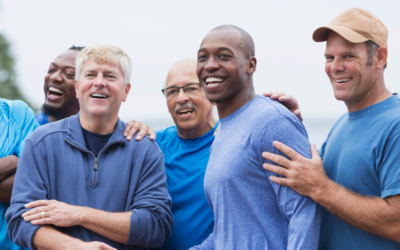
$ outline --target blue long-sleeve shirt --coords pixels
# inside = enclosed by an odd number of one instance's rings
[[[320,230],[321,208],[312,200],[299,194],[290,188],[273,183],[269,178],[273,173],[263,169],[263,163],[268,162],[260,155],[265,151],[282,155],[272,144],[275,140],[284,143],[306,157],[311,158],[310,147],[305,128],[299,120],[284,107],[276,101],[260,96],[256,96],[252,100],[230,115],[220,120],[221,127],[213,143],[204,181],[205,190],[208,201],[214,213],[214,233],[199,246],[192,248],[198,250],[223,249],[276,250],[285,249],[310,250],[317,249]]]
[[[142,247],[157,247],[162,245],[166,237],[170,236],[173,224],[173,220],[171,212],[171,199],[167,190],[163,156],[157,144],[149,139],[127,141],[123,135],[126,125],[118,119],[115,130],[106,146],[101,150],[97,159],[86,147],[78,115],[40,127],[26,140],[18,166],[11,201],[11,205],[6,214],[9,235],[14,242],[31,249],[35,249],[32,243],[33,237],[38,227],[24,221],[20,215],[28,210],[23,207],[26,203],[41,199],[53,199],[73,205],[90,207],[111,212],[120,212],[131,211],[129,240],[124,244],[115,242],[86,229],[80,226],[66,227],[54,227],[59,231],[84,241],[100,241],[118,249],[145,249]],[[97,161],[97,171],[93,169]]]

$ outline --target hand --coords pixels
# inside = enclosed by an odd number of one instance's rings
[[[302,119],[300,108],[296,99],[296,98],[283,92],[267,92],[263,94],[264,96],[269,97],[274,100],[278,100],[280,102],[295,115],[302,121],[303,121],[303,117]]]
[[[278,166],[267,163],[262,164],[264,168],[279,175],[287,177],[283,178],[274,176],[270,177],[271,181],[281,185],[288,186],[292,188],[299,193],[305,196],[308,196],[315,200],[314,196],[323,194],[323,190],[326,186],[326,185],[330,180],[326,175],[323,166],[323,164],[316,147],[314,143],[311,147],[312,159],[307,159],[289,147],[275,140],[272,145],[289,157],[291,160],[279,155],[274,154],[267,152],[263,152],[262,157],[282,166]]]
[[[156,134],[153,129],[150,128],[146,125],[138,121],[132,120],[129,122],[128,122],[124,132],[124,135],[129,142],[133,137],[134,134],[138,131],[139,131],[138,135],[136,136],[136,140],[139,141],[146,135],[149,135],[150,139],[154,141],[156,138]]]
[[[34,208],[22,214],[25,221],[30,222],[34,225],[41,225],[50,224],[61,227],[69,227],[79,225],[80,218],[83,214],[82,210],[85,209],[82,207],[74,206],[55,200],[36,200],[38,201],[31,202],[25,205],[26,208]],[[44,211],[44,218],[42,217]]]
[[[78,250],[117,250],[117,249],[110,246],[106,244],[101,242],[94,241],[92,242],[83,242],[77,246],[74,246],[73,249]]]
[[[215,137],[220,128],[221,124],[220,123],[216,129],[215,129],[213,137],[214,136]]]

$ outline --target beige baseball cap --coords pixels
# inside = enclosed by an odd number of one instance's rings
[[[370,40],[374,42],[379,46],[388,47],[387,43],[388,35],[388,31],[385,25],[375,16],[369,11],[364,9],[358,8],[350,8],[337,16],[328,26],[324,26],[319,28],[314,31],[313,36],[313,41],[320,42],[327,41],[330,32],[333,31],[337,33],[344,38],[350,42],[355,43],[359,43],[364,42]]]

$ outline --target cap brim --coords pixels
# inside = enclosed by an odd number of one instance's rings
[[[363,36],[356,32],[346,27],[340,26],[324,26],[315,30],[312,37],[314,41],[319,42],[327,41],[329,35],[331,31],[333,31],[337,33],[345,39],[350,42],[355,43],[359,43],[364,42],[369,40],[367,37]]]

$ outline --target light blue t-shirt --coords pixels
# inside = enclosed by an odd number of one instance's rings
[[[326,173],[329,178],[348,189],[365,196],[372,196],[384,198],[390,196],[400,194],[400,99],[395,95],[383,101],[356,112],[345,113],[334,125],[320,151]],[[352,226],[323,209],[323,214],[321,228],[320,244],[319,248],[326,250],[353,250],[400,249],[400,243],[370,234]]]
[[[263,168],[263,163],[268,162],[262,156],[262,152],[266,151],[282,155],[271,143],[276,140],[286,144],[307,158],[311,158],[310,147],[306,131],[301,121],[279,103],[263,96],[257,96],[230,115],[220,120],[221,126],[212,146],[204,183],[207,199],[214,213],[214,231],[206,241],[192,249],[267,250],[305,249],[310,250],[317,250],[320,231],[321,208],[312,200],[299,194],[290,188],[273,183],[269,178],[273,173]]]
[[[210,148],[214,140],[214,132],[219,123],[219,121],[213,129],[204,135],[198,138],[186,140],[178,136],[176,125],[157,132],[156,140],[162,152],[164,153],[165,167],[168,189],[172,199],[172,211],[174,218],[174,226],[171,237],[167,239],[161,249],[166,250],[186,250],[191,247],[199,244],[208,237],[213,230],[214,216],[208,204],[204,191],[204,177],[209,157]]]
[[[25,140],[39,125],[34,118],[34,113],[23,101],[12,101],[0,98],[0,158],[12,155],[19,157],[23,148]],[[0,249],[15,250],[19,250],[24,248],[15,245],[9,238],[7,231],[7,224],[4,216],[10,203],[0,203]]]
[[[44,125],[49,123],[48,118],[49,116],[43,113],[39,113],[35,115],[35,117],[36,121],[40,124],[38,125]]]

